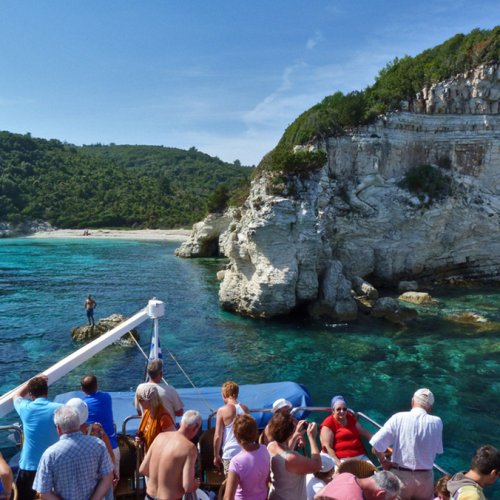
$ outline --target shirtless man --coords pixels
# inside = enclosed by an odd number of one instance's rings
[[[84,307],[86,311],[88,321],[89,325],[95,326],[93,311],[96,306],[96,301],[92,298],[90,294],[89,294],[86,300],[85,299]]]
[[[146,499],[180,500],[184,494],[196,491],[200,483],[195,477],[195,466],[197,458],[197,448],[191,441],[197,434],[202,424],[202,419],[200,413],[194,410],[190,410],[183,414],[180,427],[177,431],[160,433],[155,439],[149,449],[140,467],[139,472],[148,477]]]

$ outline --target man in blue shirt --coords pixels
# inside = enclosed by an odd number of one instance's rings
[[[16,479],[16,484],[19,494],[19,498],[30,500],[35,498],[36,493],[32,488],[33,482],[40,459],[43,453],[47,448],[58,440],[58,435],[53,420],[54,412],[63,405],[51,402],[47,399],[48,393],[48,378],[44,374],[33,378],[17,390],[13,396],[14,406],[22,421],[24,437],[24,441],[19,464],[19,469]]]
[[[60,438],[58,442],[49,447],[42,455],[35,478],[33,486],[41,495],[42,499],[49,499],[58,498],[66,500],[78,500],[94,498],[102,499],[111,486],[113,475],[113,464],[105,445],[101,440],[93,436],[85,435],[80,431],[80,423],[79,416],[75,409],[67,405],[55,411],[54,420]]]
[[[88,407],[89,415],[87,421],[88,424],[96,423],[100,423],[109,438],[115,458],[114,485],[118,482],[119,476],[119,471],[120,453],[114,423],[112,404],[112,400],[110,394],[98,390],[97,378],[91,374],[87,374],[81,380],[81,388],[85,395],[84,400]]]

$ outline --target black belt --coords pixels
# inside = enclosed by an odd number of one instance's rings
[[[392,465],[392,468],[395,469],[402,471],[413,472],[428,472],[432,470],[430,469],[411,469],[407,468],[397,465]]]
[[[146,491],[146,497],[144,497],[148,500],[159,500],[157,499],[159,498],[155,497],[150,496]],[[179,499],[182,500],[182,499],[183,498]]]

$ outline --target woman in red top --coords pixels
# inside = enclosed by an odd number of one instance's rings
[[[321,425],[320,438],[322,447],[335,461],[337,468],[342,461],[350,459],[360,459],[370,461],[366,455],[366,451],[360,437],[365,437],[368,441],[373,435],[361,426],[354,415],[348,411],[345,399],[341,396],[334,396],[331,402],[332,414],[325,419]]]

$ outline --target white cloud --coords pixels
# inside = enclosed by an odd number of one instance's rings
[[[317,30],[314,35],[307,40],[306,44],[306,48],[310,50],[311,50],[317,46],[319,42],[320,42],[325,39],[324,38],[320,30]]]

